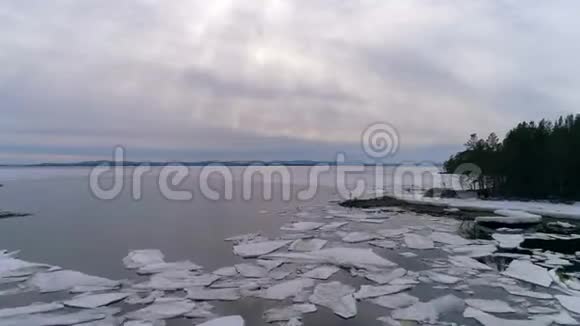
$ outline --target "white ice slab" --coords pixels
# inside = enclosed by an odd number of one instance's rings
[[[547,269],[538,266],[528,261],[519,260],[515,260],[510,263],[507,269],[503,273],[503,275],[520,280],[545,287],[549,287],[552,282],[552,278],[549,274]]]
[[[497,247],[493,244],[485,244],[483,245],[471,245],[453,248],[452,251],[454,253],[463,255],[475,258],[488,256],[497,251]]]
[[[444,232],[433,232],[430,236],[430,237],[433,241],[450,245],[462,246],[467,245],[471,243],[472,242],[466,239],[465,239],[458,235]]]
[[[367,232],[351,232],[342,238],[342,241],[349,243],[356,243],[368,241],[372,240],[377,239],[377,235]]]
[[[311,279],[306,278],[302,279],[297,279],[280,283],[270,287],[266,289],[259,294],[259,297],[272,300],[283,300],[297,295],[305,289],[313,287],[316,283]]]
[[[227,277],[231,277],[237,275],[238,273],[235,267],[234,266],[231,266],[227,267],[223,267],[216,270],[212,272],[214,274],[220,276]]]
[[[413,288],[413,285],[390,285],[376,286],[362,285],[359,291],[354,294],[354,297],[359,300],[373,298],[393,294],[399,293]]]
[[[370,273],[365,274],[365,278],[366,278],[378,284],[386,284],[391,282],[397,279],[401,278],[407,274],[407,270],[406,270],[402,268],[397,268],[397,269],[390,271],[386,272],[382,272]]]
[[[520,234],[508,234],[494,233],[492,236],[493,239],[499,242],[499,247],[503,249],[513,249],[518,248],[520,244],[524,241],[524,236]]]
[[[39,313],[44,313],[58,310],[64,307],[61,303],[36,303],[28,306],[24,306],[12,308],[8,308],[0,309],[0,319],[12,317],[20,315],[32,314]]]
[[[243,276],[249,278],[261,278],[267,276],[268,272],[265,268],[252,264],[246,263],[242,263],[244,264],[239,264],[235,265],[236,270]]]
[[[444,314],[457,311],[463,311],[465,304],[463,300],[451,295],[446,295],[448,296],[441,297],[428,302],[418,302],[409,307],[393,311],[392,316],[394,319],[401,320],[416,321],[422,323],[436,323],[441,315]]]
[[[170,271],[178,271],[176,270],[190,271],[201,270],[202,267],[190,261],[186,260],[186,261],[173,262],[167,263],[166,262],[158,263],[148,264],[138,269],[137,273],[142,274],[152,274]]]
[[[461,279],[460,278],[444,274],[431,271],[425,272],[425,274],[429,279],[430,279],[435,282],[445,284],[452,285],[450,284],[455,284],[461,281]]]
[[[509,225],[526,224],[532,224],[541,222],[541,217],[537,218],[538,217],[520,217],[498,216],[480,216],[475,219],[475,223],[497,223]]]
[[[549,326],[552,324],[552,320],[542,319],[528,319],[524,320],[506,319],[502,319],[473,308],[469,307],[464,311],[463,316],[466,318],[474,318],[480,323],[485,326]]]
[[[153,304],[139,310],[127,313],[126,317],[130,319],[143,320],[158,320],[174,318],[181,316],[189,312],[195,307],[195,303],[191,301],[182,299],[169,299],[161,300],[164,298],[156,300]]]
[[[467,305],[473,308],[480,310],[484,312],[493,313],[512,313],[516,312],[509,304],[503,301],[499,300],[495,300],[473,299],[466,299],[465,301]]]
[[[297,304],[282,308],[273,308],[265,311],[264,316],[264,320],[268,323],[283,321],[288,321],[294,319],[301,319],[304,314],[316,312],[317,310],[316,306],[311,304]]]
[[[342,227],[348,224],[348,222],[332,222],[325,225],[320,228],[321,231],[333,231]]]
[[[0,326],[49,326],[58,325],[62,326],[67,325],[74,325],[96,321],[105,319],[119,312],[119,309],[108,309],[102,308],[100,309],[85,310],[78,312],[64,314],[50,313],[45,313],[31,314],[12,316],[14,317],[0,319]]]
[[[126,298],[131,294],[128,293],[104,293],[100,294],[90,294],[77,296],[69,300],[63,302],[66,306],[78,308],[92,309],[118,302]]]
[[[119,285],[119,282],[99,277],[88,275],[77,271],[67,270],[59,270],[52,272],[46,272],[38,273],[29,279],[28,284],[33,287],[44,293],[49,292],[54,292],[68,290],[76,286],[94,286],[115,287]]]
[[[247,258],[257,257],[271,253],[291,243],[291,241],[285,241],[280,240],[278,241],[268,241],[242,244],[234,246],[234,253],[242,257]]]
[[[399,228],[397,229],[386,229],[378,230],[377,233],[384,237],[390,238],[393,237],[397,237],[407,233],[411,231],[407,228]]]
[[[458,267],[466,268],[468,269],[483,270],[485,271],[492,270],[492,268],[472,258],[465,256],[449,256],[449,261],[454,265]]]
[[[508,217],[527,219],[534,219],[541,220],[541,216],[536,214],[532,214],[524,211],[518,210],[501,209],[499,210],[494,211],[495,214]]]
[[[371,249],[349,248],[331,248],[329,249],[324,249],[307,253],[283,253],[266,255],[266,258],[273,259],[282,259],[293,262],[300,263],[310,263],[331,264],[344,267],[354,267],[362,269],[374,269],[397,266],[396,264],[374,253]]]
[[[309,299],[310,302],[330,309],[339,316],[346,319],[355,317],[357,313],[356,301],[353,295],[355,289],[350,286],[337,282],[332,282],[328,283],[320,284],[315,288],[313,295]]]
[[[148,281],[134,285],[135,288],[139,289],[162,290],[178,290],[193,287],[208,286],[221,278],[217,275],[209,274],[198,275],[187,271],[177,271],[175,272],[166,272],[153,275]]]
[[[327,240],[317,239],[308,239],[306,240],[302,239],[298,239],[291,244],[289,248],[290,251],[305,252],[307,252],[321,250],[328,242]]]
[[[323,224],[325,223],[307,222],[297,222],[289,224],[288,224],[281,227],[281,230],[285,231],[300,232],[312,231],[320,228],[325,225]]]
[[[389,309],[399,309],[404,308],[410,306],[419,302],[419,299],[406,293],[398,293],[398,294],[383,296],[375,298],[368,300],[372,303]]]
[[[389,240],[376,240],[378,241],[373,241],[369,242],[370,245],[381,248],[386,249],[394,249],[398,247],[398,245],[396,242]]]
[[[194,300],[206,300],[229,301],[235,301],[241,298],[241,295],[239,290],[235,288],[217,289],[210,289],[199,287],[186,289],[188,298]]]
[[[416,234],[411,233],[407,233],[404,237],[405,244],[406,244],[408,248],[413,249],[433,249],[434,245],[433,240],[430,239],[426,237]]]
[[[304,277],[308,278],[321,280],[325,280],[329,279],[329,278],[340,270],[340,268],[333,266],[321,266],[309,271],[304,274]]]
[[[217,318],[201,324],[196,325],[198,326],[245,326],[245,322],[243,318],[240,316],[230,316],[226,317],[223,317]]]
[[[147,265],[164,263],[164,255],[160,250],[156,249],[143,249],[141,250],[136,250],[129,252],[128,256],[123,258],[123,262],[127,268],[131,269],[135,269],[143,267]]]
[[[574,313],[580,314],[580,297],[576,296],[572,296],[556,295],[555,297],[563,307],[570,311]]]

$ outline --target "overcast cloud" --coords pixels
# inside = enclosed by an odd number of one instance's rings
[[[519,120],[547,118],[580,111],[580,38],[580,1],[409,0],[207,1],[163,0],[2,0],[0,8],[0,162],[72,161],[106,158],[116,144],[127,146],[129,159],[174,160],[235,159],[332,159],[337,151],[347,151],[354,160],[363,154],[358,146],[361,132],[372,122],[387,121],[399,130],[402,152],[392,160],[440,160],[459,148],[470,133],[504,132]]]

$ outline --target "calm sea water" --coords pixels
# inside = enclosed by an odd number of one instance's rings
[[[282,200],[279,183],[275,182],[273,200],[266,201],[259,195],[250,200],[243,200],[239,192],[241,188],[236,186],[233,200],[210,201],[194,191],[194,199],[190,201],[172,201],[164,198],[158,188],[158,171],[144,175],[142,199],[134,200],[131,195],[131,186],[126,186],[118,198],[108,201],[98,200],[90,191],[88,176],[89,170],[84,168],[52,169],[0,169],[0,208],[8,210],[32,213],[32,216],[0,220],[0,249],[21,250],[20,257],[28,261],[42,262],[113,279],[136,279],[135,273],[125,269],[121,261],[131,249],[157,248],[165,253],[167,261],[188,259],[210,270],[242,262],[232,251],[232,245],[222,239],[235,235],[259,231],[270,237],[276,237],[282,225],[291,221],[294,213],[306,208],[322,212],[338,198],[331,176],[323,176],[321,185],[315,197],[307,201]],[[305,325],[347,325],[354,326],[381,325],[375,319],[389,312],[368,304],[360,304],[358,317],[347,321],[336,316],[326,308],[305,317]],[[262,312],[268,308],[285,305],[280,302],[247,298],[234,303],[218,304],[218,314],[242,314],[250,326],[268,325],[262,321]],[[62,294],[51,295],[23,294],[15,296],[0,296],[0,307],[24,305],[36,301],[47,301],[59,298]],[[408,268],[419,270],[429,268],[420,262],[377,249],[378,253]],[[296,166],[292,171],[293,192],[303,189],[309,168]],[[181,184],[181,188],[196,189],[199,168],[191,168],[192,174]],[[426,300],[446,293],[422,290],[420,284],[414,291]],[[354,285],[360,284],[361,280],[350,277],[346,271],[341,271],[337,279]],[[191,325],[191,320],[171,320],[168,325]],[[244,168],[233,168],[234,174],[238,180]],[[369,181],[374,173],[367,172],[358,174]],[[262,187],[257,181],[253,190],[260,194]],[[214,186],[219,187],[221,180],[215,180]]]

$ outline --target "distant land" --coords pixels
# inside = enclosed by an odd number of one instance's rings
[[[0,167],[95,167],[101,165],[115,166],[118,165],[130,167],[142,165],[157,166],[179,165],[188,166],[206,166],[212,164],[219,164],[225,166],[247,166],[254,165],[277,166],[313,166],[321,164],[333,166],[340,165],[360,165],[371,166],[377,163],[353,162],[349,162],[339,163],[332,161],[293,160],[273,161],[203,161],[185,162],[181,161],[173,162],[160,162],[138,161],[127,161],[119,162],[102,160],[100,161],[90,161],[63,163],[48,163],[26,164],[0,164]],[[398,165],[397,163],[381,163],[385,166],[393,166]]]

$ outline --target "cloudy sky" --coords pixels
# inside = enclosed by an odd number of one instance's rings
[[[551,118],[580,110],[580,21],[580,1],[511,0],[307,0],[200,1],[188,0],[2,0],[0,4],[0,162],[74,161],[108,158],[115,144],[126,146],[129,159],[172,160],[233,159],[332,159],[337,151],[347,152],[353,160],[362,157],[359,138],[366,126],[383,120],[398,129],[401,152],[391,160],[440,160],[459,148],[471,132],[501,134],[521,119]]]

